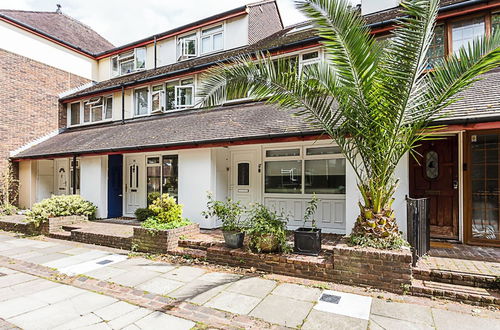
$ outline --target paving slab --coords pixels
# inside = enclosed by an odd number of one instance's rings
[[[258,298],[231,292],[224,292],[224,291],[219,294],[204,304],[205,306],[222,310],[237,314],[246,314],[250,313],[261,300]]]
[[[375,329],[398,330],[402,329],[409,330],[428,330],[435,329],[434,327],[421,323],[417,323],[404,320],[400,320],[395,318],[382,316],[378,315],[372,315],[370,318],[370,329]],[[461,328],[454,328],[457,329],[463,329]]]
[[[363,330],[367,329],[368,321],[366,320],[340,315],[336,315],[329,313],[316,310],[312,310],[310,314],[309,314],[301,328],[305,330],[313,330],[336,329]]]
[[[151,271],[155,271],[160,273],[164,273],[169,272],[173,270],[179,266],[177,266],[172,264],[166,263],[157,262],[153,262],[140,267],[143,269]]]
[[[162,277],[171,279],[183,282],[190,282],[206,273],[207,272],[203,269],[195,267],[183,266],[181,266],[161,275]]]
[[[97,293],[93,292],[86,291],[85,293],[72,297],[64,302],[69,305],[77,312],[81,315],[96,311],[117,302],[118,300],[114,298]]]
[[[258,277],[246,277],[238,280],[230,285],[225,291],[243,294],[260,298],[264,298],[266,296],[276,287],[277,283],[274,281],[265,279]]]
[[[492,319],[479,316],[474,316],[469,314],[459,313],[438,309],[432,308],[432,312],[436,328],[440,330],[454,330],[458,329],[465,330],[478,330],[476,329],[500,330],[500,319]]]
[[[249,315],[255,317],[260,318],[268,322],[278,324],[289,327],[299,327],[310,312],[314,305],[313,303],[275,295],[269,295],[259,303]]]
[[[215,272],[209,272],[199,277],[198,279],[202,281],[217,283],[228,283],[235,282],[243,277],[241,275],[229,273]]]
[[[26,261],[38,264],[42,264],[50,262],[68,257],[69,256],[59,252],[50,252],[52,253],[47,253],[35,258],[30,258],[26,260]]]
[[[28,274],[22,273],[15,273],[13,274],[9,274],[0,278],[0,288],[8,287],[21,283],[34,280],[38,278],[36,277]]]
[[[117,275],[110,278],[109,281],[117,283],[126,286],[130,287],[134,287],[151,279],[155,277],[159,276],[159,273],[151,271],[139,270],[131,270],[133,271],[128,271],[122,274]]]
[[[15,316],[21,314],[46,306],[48,304],[37,300],[31,299],[24,297],[19,297],[17,298],[1,302],[0,303],[0,318],[7,319]]]
[[[197,280],[192,282],[188,283],[174,291],[171,292],[167,295],[179,300],[186,300],[195,303],[199,304],[203,304],[226,288],[230,284],[219,284],[211,282]]]
[[[102,268],[86,272],[84,274],[97,279],[106,280],[110,279],[112,277],[117,276],[123,274],[127,272],[127,270],[118,268],[110,267],[104,267]]]
[[[371,297],[331,290],[323,290],[321,297],[317,301],[317,303],[313,309],[340,315],[368,320],[370,315],[372,299]],[[336,298],[339,300],[335,302],[326,301],[321,298],[327,298],[330,296],[329,298]]]
[[[40,279],[37,279],[25,282],[24,282],[11,286],[5,287],[0,289],[0,301],[3,301],[20,297],[35,293],[35,292],[47,289],[58,286],[60,284],[53,282],[49,281]]]
[[[117,302],[112,304],[98,310],[94,311],[94,315],[95,314],[101,318],[106,321],[111,321],[119,317],[127,314],[139,309],[139,307],[122,301]]]
[[[39,257],[43,255],[43,253],[36,251],[32,251],[24,253],[15,256],[15,259],[26,261],[39,258]]]
[[[160,277],[156,277],[152,279],[138,285],[137,288],[143,290],[154,293],[158,294],[163,295],[167,294],[186,284],[187,283],[165,278]]]
[[[430,307],[418,305],[394,302],[390,302],[380,299],[375,299],[372,301],[371,312],[372,315],[376,315],[388,317],[397,319],[404,320],[415,323],[420,323],[431,326],[433,325],[433,319]]]
[[[26,298],[33,299],[44,302],[49,304],[53,304],[87,292],[85,290],[66,285],[58,285],[58,286],[43,290],[37,292],[26,296]]]
[[[129,258],[113,265],[112,266],[112,267],[124,269],[129,270],[134,270],[138,268],[136,267],[141,267],[141,268],[146,265],[148,265],[153,262],[149,260],[144,258]]]
[[[100,258],[106,255],[110,254],[102,251],[95,250],[92,251],[76,255],[69,256],[59,259],[48,262],[43,263],[43,265],[49,267],[58,269],[78,264],[88,261]]]
[[[314,302],[318,299],[321,294],[321,290],[317,288],[306,287],[301,285],[290,283],[282,283],[275,288],[272,292],[273,295],[283,296],[299,300]]]
[[[196,325],[194,322],[180,318],[170,315],[159,312],[154,312],[134,323],[137,326],[141,329],[148,330],[166,329],[179,330],[188,330],[192,328]]]
[[[88,313],[90,314],[87,314],[77,318],[64,323],[64,324],[54,327],[53,330],[58,330],[79,329],[89,326],[96,325],[102,322],[103,322],[101,318],[92,313]]]
[[[102,322],[100,323],[84,327],[78,328],[78,330],[112,330],[112,329],[106,322]]]
[[[137,321],[143,318],[152,313],[152,311],[144,308],[139,308],[109,322],[108,323],[109,326],[114,329],[121,329],[127,326],[132,324]]]

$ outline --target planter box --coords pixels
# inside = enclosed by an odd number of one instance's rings
[[[192,224],[183,227],[167,230],[153,230],[140,227],[134,227],[134,231],[132,241],[132,246],[134,250],[142,252],[155,253],[166,253],[178,248],[178,242],[180,237],[199,233],[199,224]]]
[[[305,228],[299,228],[294,231],[294,252],[300,254],[309,255],[313,255],[318,256],[321,250],[321,229]]]

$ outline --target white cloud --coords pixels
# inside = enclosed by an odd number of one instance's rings
[[[88,25],[117,46],[130,42],[186,24],[202,18],[235,8],[244,4],[253,2],[253,0],[127,0],[6,0],[0,0],[0,8],[9,9],[56,11],[55,3],[60,3],[64,13],[75,18]],[[277,0],[285,26],[304,20],[304,16],[294,8],[293,0]],[[350,0],[354,3],[360,0]]]

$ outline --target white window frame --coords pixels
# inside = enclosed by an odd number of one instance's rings
[[[165,83],[161,83],[163,84],[156,85],[152,85],[151,88],[151,101],[150,99],[151,105],[151,114],[165,112],[166,95],[165,94]],[[159,108],[157,109],[154,108],[154,98],[158,96],[158,100]],[[155,91],[155,87],[156,89],[157,87],[161,87],[161,89]]]
[[[132,113],[134,118],[139,117],[147,116],[151,114],[151,86],[141,86],[133,89],[132,102]],[[143,89],[147,89],[148,94],[146,98],[147,102],[148,102],[147,107],[147,113],[143,114],[136,114],[136,108],[138,104],[137,102],[138,100],[136,96],[136,91],[141,90]]]
[[[311,149],[329,147],[339,147],[335,144],[330,143],[328,144],[306,145],[290,145],[282,146],[278,145],[272,146],[267,146],[262,150],[263,164],[262,187],[262,191],[265,197],[296,198],[311,196],[313,195],[305,192],[305,179],[306,171],[305,173],[306,160],[322,160],[341,159],[345,159],[345,157],[341,152],[333,154],[317,155],[307,155],[307,149]],[[266,162],[281,161],[301,161],[301,166],[302,170],[301,175],[301,193],[267,193],[265,190],[265,180],[266,176],[265,167]],[[266,155],[269,150],[291,150],[293,149],[299,149],[299,156],[281,156],[269,157]],[[346,196],[346,194],[316,194],[319,196]],[[345,175],[347,181],[347,160],[346,163],[346,171]]]
[[[483,22],[481,22],[483,26],[483,34],[480,36],[476,36],[467,42],[467,44],[462,44],[462,46],[466,46],[466,45],[471,43],[477,39],[487,34],[487,30],[488,26],[486,20],[486,16],[477,16],[479,17],[464,18],[466,19],[454,21],[450,23],[450,30],[449,37],[450,39],[449,44],[451,48],[450,53],[458,55],[459,50],[461,47],[457,49],[455,49],[454,44],[455,43],[454,36],[454,25],[457,24],[468,22],[473,22],[477,20],[481,20]],[[467,25],[458,27],[458,29],[462,29],[474,24],[469,24]],[[464,42],[464,38],[459,41]]]
[[[72,102],[67,104],[67,108],[68,118],[67,123],[68,127],[74,127],[90,125],[104,122],[108,122],[113,120],[113,108],[114,104],[113,99],[113,95],[101,95],[103,96],[94,97],[76,102]],[[80,111],[79,116],[80,120],[79,124],[71,124],[71,105],[77,103],[80,105]],[[98,121],[93,121],[93,109],[101,106],[102,119]],[[89,105],[90,109],[90,116],[88,122],[84,122],[84,111],[85,105]],[[106,118],[106,111],[107,103],[110,98],[112,101],[111,114],[111,118]],[[100,101],[103,104],[98,105]]]
[[[217,52],[222,51],[225,49],[225,23],[221,23],[219,24],[201,29],[200,36],[200,53],[203,54],[208,54]],[[214,36],[220,34],[222,37],[222,48],[218,49],[214,49]],[[207,51],[203,51],[203,40],[207,38],[210,40],[211,49]],[[212,29],[219,28],[220,26],[220,29],[215,30],[208,33],[204,35],[204,31],[205,32]]]
[[[122,76],[146,69],[147,53],[147,47],[136,47],[136,48],[121,53],[117,55],[111,57],[110,61],[110,65],[111,77],[117,77]],[[125,73],[121,73],[121,63],[127,63],[132,61],[133,65],[133,71]],[[138,56],[138,52],[144,50],[144,67],[139,68],[137,65]],[[117,70],[115,71],[113,67],[113,62],[117,60]],[[131,55],[127,54],[131,53]]]
[[[302,52],[298,54],[299,62],[299,74],[301,74],[303,70],[303,68],[309,65],[313,65],[319,63],[323,60],[323,53],[321,49],[317,48],[318,49],[313,49]],[[310,53],[314,53],[315,52],[319,53],[317,57],[312,59],[303,60],[303,56]]]
[[[194,106],[194,83],[191,85],[182,85],[180,84],[175,86],[175,103],[176,109],[183,109],[190,108]],[[191,100],[191,104],[187,105],[183,105],[179,104],[180,96],[180,91],[184,89],[191,89],[191,96],[192,94]]]
[[[198,40],[199,40],[198,36],[198,32],[193,32],[195,33],[189,33],[189,34],[178,37],[176,43],[177,61],[182,61],[197,57],[198,55],[198,49],[200,46]],[[188,53],[187,52],[188,47],[185,47],[185,44],[189,41],[194,41],[195,48],[194,50],[194,54],[190,54]]]

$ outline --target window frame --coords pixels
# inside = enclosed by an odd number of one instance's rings
[[[191,30],[190,32],[181,36],[176,36],[176,56],[177,62],[188,60],[199,56],[199,40],[198,31],[193,32]],[[185,53],[186,47],[185,49],[184,45],[188,41],[194,41],[195,48],[194,50],[194,54]]]
[[[90,98],[74,102],[70,102],[66,104],[67,110],[67,127],[72,127],[85,126],[89,125],[96,124],[113,121],[113,108],[114,104],[113,99],[113,95],[108,94]],[[79,104],[79,124],[72,124],[71,120],[72,112],[71,108],[73,104]],[[93,121],[93,112],[94,108],[98,108],[101,107],[101,120]],[[106,118],[107,105],[110,99],[111,101],[111,118]],[[84,121],[85,115],[85,108],[86,104],[89,108],[89,121]],[[100,105],[99,102],[103,102]]]
[[[304,198],[312,196],[312,193],[306,193],[305,190],[306,160],[321,160],[344,159],[346,162],[346,173],[344,174],[347,181],[347,162],[345,157],[341,152],[332,154],[316,155],[307,155],[307,150],[311,149],[329,147],[338,147],[338,145],[333,143],[326,143],[328,144],[301,145],[271,146],[267,146],[262,149],[262,166],[263,170],[262,181],[262,190],[264,197],[291,198]],[[265,182],[266,178],[266,162],[281,161],[296,161],[301,160],[301,186],[300,193],[270,193],[266,192]],[[299,156],[281,156],[269,157],[265,154],[270,150],[291,150],[294,149],[299,149]],[[338,193],[335,194],[331,193],[323,194],[325,193],[316,193],[316,195],[326,197],[345,197],[346,193],[342,194]]]
[[[445,42],[447,48],[446,51],[446,56],[451,56],[454,54],[452,32],[453,34],[453,24],[463,21],[470,21],[479,18],[483,19],[485,31],[485,35],[488,36],[491,34],[491,18],[492,12],[484,13],[485,12],[471,15],[466,15],[452,19],[447,20],[443,22],[446,26],[446,32],[445,36],[447,40]]]
[[[141,117],[150,115],[151,113],[151,87],[152,86],[149,85],[145,86],[141,86],[133,89],[132,100],[132,110],[133,118]],[[136,109],[137,111],[138,99],[136,95],[137,91],[145,89],[148,90],[147,91],[147,94],[146,99],[147,103],[146,110],[147,110],[145,114],[137,114]]]
[[[146,70],[147,56],[147,47],[143,46],[144,47],[136,47],[131,50],[128,50],[116,55],[112,56],[110,59],[110,74],[111,78],[123,76],[134,73],[140,71]],[[125,73],[121,73],[121,66],[122,62],[124,63],[133,62],[133,71]],[[144,50],[144,63],[143,67],[138,67],[137,64],[138,56],[138,52]],[[116,70],[114,68],[114,64],[115,60],[117,65]],[[124,56],[129,53],[131,53],[131,55]]]
[[[225,25],[224,23],[220,23],[218,24],[200,29],[200,55],[204,55],[218,52],[226,50],[225,49]],[[219,34],[222,36],[222,47],[219,49],[214,49],[214,36]],[[211,48],[209,51],[203,51],[203,39],[204,39],[209,37]],[[220,27],[220,29],[211,32],[205,35],[203,33],[206,31],[217,28]]]

